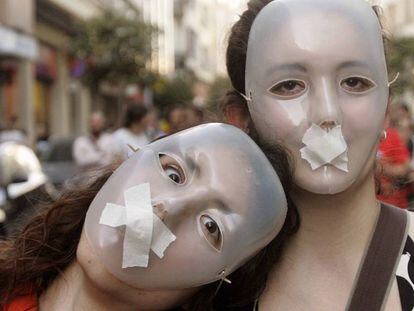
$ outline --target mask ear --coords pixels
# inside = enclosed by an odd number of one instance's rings
[[[250,119],[250,115],[247,108],[237,104],[230,104],[225,107],[224,111],[225,121],[228,123],[241,129],[245,132],[248,133],[249,129]]]

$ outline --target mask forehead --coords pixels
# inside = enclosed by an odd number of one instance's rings
[[[281,72],[301,66],[309,70],[313,69],[317,71],[338,69],[339,66],[349,64],[365,68],[381,85],[387,85],[387,73],[381,31],[378,19],[370,6],[363,0],[342,1],[338,0],[327,1],[315,0],[276,0],[267,5],[258,15],[252,27],[249,38],[246,68],[246,91],[262,86],[270,87],[266,83],[275,71]]]

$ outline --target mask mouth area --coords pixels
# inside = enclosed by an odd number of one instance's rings
[[[149,263],[149,254],[151,250],[160,258],[164,258],[164,252],[171,243],[176,240],[176,236],[168,228],[155,212],[154,207],[151,203],[150,184],[146,183],[126,189],[124,193],[124,205],[119,205],[111,203],[107,203],[99,221],[100,225],[108,226],[113,228],[124,227],[125,231],[123,245],[122,268],[138,267],[147,268]],[[166,211],[162,208],[165,213]]]
[[[336,123],[330,122],[323,122],[321,126],[314,124],[306,131],[301,142],[305,145],[300,151],[301,157],[310,165],[312,170],[316,170],[325,165],[330,165],[344,172],[348,172],[348,147],[343,135],[341,125],[332,126]]]

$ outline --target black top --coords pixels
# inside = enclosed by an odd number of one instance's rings
[[[414,245],[413,241],[410,236],[408,236],[404,248],[399,264],[396,275],[399,290],[401,305],[403,311],[412,311],[414,307],[414,260],[411,255],[414,255]]]

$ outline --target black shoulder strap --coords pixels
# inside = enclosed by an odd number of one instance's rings
[[[381,310],[388,294],[390,286],[394,278],[395,271],[406,239],[408,216],[407,211],[386,205],[382,205],[378,221],[367,252],[359,273],[358,279],[348,306],[348,311],[352,311]]]

